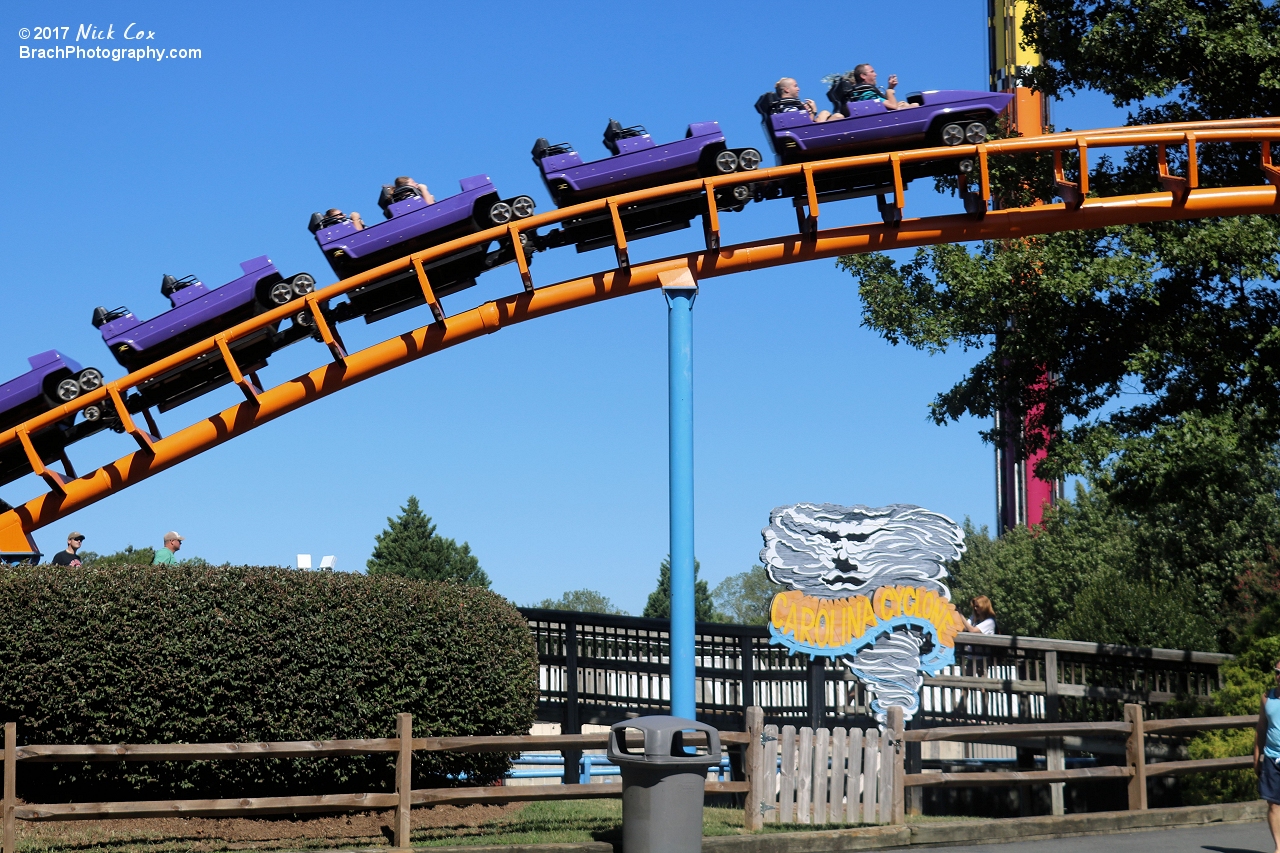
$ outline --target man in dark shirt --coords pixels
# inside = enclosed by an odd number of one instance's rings
[[[81,562],[77,556],[77,552],[81,546],[85,537],[82,533],[76,532],[72,532],[68,537],[66,549],[57,553],[51,560],[52,564],[62,566],[77,567],[81,566]]]

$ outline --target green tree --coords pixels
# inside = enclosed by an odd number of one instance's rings
[[[1102,567],[1089,577],[1074,604],[1073,611],[1061,626],[1063,638],[1134,646],[1209,651],[1217,650],[1216,621],[1204,616],[1193,586],[1186,582],[1179,583],[1143,581],[1110,567]]]
[[[411,495],[398,518],[388,518],[388,528],[376,536],[374,550],[366,565],[370,575],[392,574],[418,580],[436,581],[452,579],[468,585],[488,588],[491,582],[466,542],[459,546],[453,539],[436,535],[436,527],[422,511],[415,496]]]
[[[1211,595],[1190,576],[1168,578],[1162,571],[1166,566],[1146,546],[1150,524],[1125,512],[1097,484],[1090,490],[1078,482],[1074,499],[1055,506],[1035,531],[1017,527],[997,540],[965,520],[967,553],[952,567],[952,590],[957,602],[985,593],[993,600],[1000,632],[1141,646],[1213,651],[1229,640],[1234,628],[1221,614],[1234,612],[1219,605],[1221,594]]]
[[[657,588],[648,597],[642,616],[649,618],[670,619],[671,587],[671,569],[669,555],[661,563]],[[695,559],[694,571],[695,577],[695,621],[719,621],[714,606],[707,582],[697,578],[700,571],[700,563]]]
[[[155,548],[151,547],[135,548],[130,543],[122,550],[110,554],[100,555],[93,551],[82,550],[79,555],[83,565],[87,566],[92,565],[100,568],[105,567],[127,565],[151,565],[155,554]]]
[[[985,350],[973,369],[933,401],[933,417],[939,422],[1009,411],[1005,424],[1021,424],[1020,415],[1044,406],[1043,421],[1053,436],[1044,475],[1083,471],[1085,460],[1104,460],[1128,438],[1146,436],[1159,426],[1174,426],[1190,412],[1205,416],[1254,414],[1256,427],[1272,445],[1280,434],[1280,243],[1280,217],[1259,216],[1129,226],[983,244],[976,254],[956,245],[923,249],[907,264],[897,265],[882,256],[847,257],[840,262],[858,279],[864,302],[864,323],[890,340],[936,352],[955,346]],[[1041,0],[1023,23],[1026,39],[1045,58],[1035,83],[1051,96],[1086,88],[1108,93],[1118,106],[1137,105],[1132,123],[1276,115],[1280,108],[1280,7],[1257,0],[1231,0],[1210,4],[1181,0],[1137,4],[1115,0]],[[1140,147],[1117,162],[1097,158],[1089,183],[1105,193],[1159,191],[1153,151]],[[1202,145],[1198,152],[1201,186],[1261,182],[1257,146]],[[992,175],[998,200],[1030,193],[1049,200],[1054,194],[1043,157],[1028,169],[1002,168]],[[1025,449],[1034,449],[1045,433],[1032,431]],[[1054,429],[1074,418],[1080,421],[1069,429]],[[1046,370],[1054,375],[1053,383],[1039,382]]]
[[[1270,627],[1271,635],[1259,638],[1240,649],[1236,658],[1223,664],[1219,670],[1224,684],[1214,695],[1213,707],[1208,712],[1217,715],[1242,715],[1258,713],[1262,694],[1276,684],[1272,669],[1280,656],[1280,637],[1275,634],[1277,625],[1272,621]],[[1183,797],[1191,804],[1252,800],[1257,798],[1257,780],[1251,769],[1213,773],[1197,774],[1188,778]],[[1188,744],[1188,756],[1193,759],[1218,758],[1253,754],[1254,730],[1250,728],[1241,730],[1215,730],[1196,735]]]
[[[1048,513],[1042,527],[1034,532],[1016,527],[998,540],[992,538],[985,527],[977,530],[966,518],[966,552],[952,568],[951,584],[954,601],[965,602],[978,595],[987,595],[995,606],[998,631],[1009,634],[1066,638],[1064,626],[1075,610],[1077,599],[1095,575],[1107,567],[1116,567],[1127,575],[1134,561],[1132,536],[1102,496],[1078,484],[1074,501],[1064,501]]]
[[[749,571],[727,577],[714,588],[711,594],[715,609],[724,621],[739,624],[761,625],[769,623],[772,598],[783,589],[770,580],[764,567],[756,564]]]
[[[540,608],[581,612],[623,615],[630,615],[628,612],[618,607],[607,597],[596,591],[588,589],[567,591],[558,599],[548,598],[533,606]]]

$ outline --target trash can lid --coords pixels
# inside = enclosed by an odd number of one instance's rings
[[[692,720],[669,716],[647,716],[622,721],[611,726],[607,752],[610,761],[619,764],[678,765],[700,765],[706,767],[719,763],[721,759],[719,733],[715,727]],[[690,730],[706,733],[707,753],[690,753],[686,751],[685,733]],[[628,729],[637,730],[643,734],[644,741],[643,750],[628,749],[626,734]]]

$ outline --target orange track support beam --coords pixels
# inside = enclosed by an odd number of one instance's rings
[[[207,352],[229,356],[228,343],[288,316],[297,305],[280,306],[0,434],[0,447],[19,442],[27,450],[32,434],[108,396],[140,449],[76,479],[53,476],[50,491],[0,515],[0,553],[35,552],[31,533],[63,517],[316,400],[407,363],[511,325],[609,299],[659,288],[664,277],[691,275],[695,281],[782,265],[854,254],[938,244],[1001,239],[1144,222],[1254,214],[1280,214],[1280,188],[1270,183],[1259,186],[1191,190],[1120,197],[1084,199],[1078,208],[1060,204],[988,212],[981,221],[963,214],[904,220],[892,227],[879,223],[796,234],[639,263],[514,294],[348,354],[318,311],[325,302],[388,273],[414,269],[429,303],[440,309],[425,275],[425,263],[464,247],[511,233],[506,227],[496,228],[414,254],[334,284],[306,297],[322,338],[336,360],[266,390],[245,388],[247,400],[160,439],[138,427],[123,405],[127,390]],[[1138,128],[1045,136],[946,149],[946,157],[1001,154],[1029,150],[1080,150],[1083,146],[1185,144],[1190,131],[1199,144],[1215,141],[1266,141],[1280,136],[1280,119],[1221,123],[1189,123],[1170,127]],[[865,156],[669,185],[535,216],[520,223],[522,232],[594,211],[607,211],[620,233],[619,207],[643,200],[777,177],[811,177],[817,172],[868,165],[908,163],[941,156],[936,150]],[[1263,155],[1264,166],[1276,170],[1268,145]],[[625,259],[625,235],[619,234],[620,259]]]

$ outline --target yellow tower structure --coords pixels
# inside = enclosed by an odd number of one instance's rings
[[[992,91],[1010,92],[1016,95],[1009,109],[1016,129],[1024,136],[1042,135],[1048,120],[1047,102],[1041,94],[1031,90],[1025,83],[1029,70],[1039,65],[1041,56],[1024,46],[1022,36],[1022,21],[1033,4],[1027,0],[988,0],[989,66],[989,86]]]

